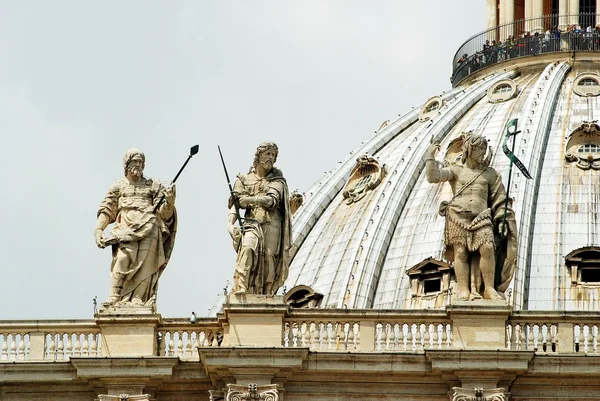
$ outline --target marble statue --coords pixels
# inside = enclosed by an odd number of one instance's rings
[[[288,188],[282,173],[274,164],[278,155],[278,148],[276,144],[269,142],[258,145],[252,167],[247,174],[239,174],[233,186],[233,196],[229,201],[228,230],[233,240],[237,256],[233,286],[233,293],[238,294],[262,294],[271,296],[275,294],[287,278],[290,260],[291,234],[291,217]],[[234,224],[239,221],[233,201],[238,201],[238,208],[244,211],[242,228]]]
[[[449,182],[453,193],[452,199],[440,205],[440,214],[445,216],[445,258],[454,263],[458,292],[456,300],[491,299],[501,299],[512,279],[516,265],[517,234],[514,214],[511,201],[507,201],[507,195],[499,173],[488,165],[490,158],[485,158],[488,145],[485,137],[470,133],[463,137],[461,163],[453,164],[440,168],[434,157],[439,148],[439,143],[432,143],[427,150],[426,159],[426,179],[431,183]]]
[[[151,306],[155,303],[158,281],[169,260],[174,245],[177,222],[175,203],[176,192],[173,184],[165,188],[158,180],[144,177],[143,172],[145,165],[145,155],[137,149],[128,149],[123,157],[124,177],[113,183],[98,209],[95,236],[97,246],[101,248],[112,245],[112,254],[110,296],[103,306]],[[115,223],[110,231],[111,238],[106,238],[103,231],[110,223]]]

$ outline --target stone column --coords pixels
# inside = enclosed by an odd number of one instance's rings
[[[559,27],[561,30],[565,30],[568,24],[568,19],[567,15],[569,12],[569,1],[571,0],[559,0],[559,15],[561,16],[559,20]]]
[[[514,0],[500,0],[500,26],[514,21]],[[500,30],[500,40],[504,41],[508,36],[514,34],[514,26],[510,25]]]
[[[497,3],[496,0],[487,0],[487,29],[492,29],[498,25],[498,21],[497,16],[498,11],[496,3]]]
[[[525,17],[526,23],[525,27],[526,31],[532,32],[533,30],[533,21],[531,20],[533,17],[533,0],[525,0]]]
[[[533,28],[532,33],[534,32],[545,33],[544,26],[543,16],[544,12],[544,4],[543,0],[532,0],[532,18],[536,18],[533,24]]]
[[[578,19],[579,9],[580,4],[579,0],[570,0],[569,3],[569,15],[570,13],[569,21],[569,25],[578,24],[579,24],[579,17]]]

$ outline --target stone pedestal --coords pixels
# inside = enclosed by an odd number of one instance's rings
[[[460,349],[483,350],[497,350],[506,348],[506,325],[512,308],[503,301],[478,300],[474,301],[457,302],[447,308],[449,314],[452,320],[452,335],[453,347]]]
[[[250,294],[238,295],[230,294],[224,306],[224,313],[226,317],[226,323],[224,329],[224,340],[222,346],[241,346],[272,347],[276,344],[281,346],[283,327],[283,319],[288,308],[283,302],[283,296],[270,297],[262,295],[254,295]]]
[[[102,339],[102,355],[109,357],[135,357],[152,356],[156,355],[157,349],[157,342],[156,331],[161,319],[160,314],[121,314],[111,313],[109,314],[99,314],[95,315],[96,322],[101,329]]]

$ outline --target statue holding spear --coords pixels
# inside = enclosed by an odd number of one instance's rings
[[[434,183],[448,182],[452,189],[453,197],[448,201],[444,201],[440,207],[440,213],[446,220],[444,238],[445,247],[444,257],[453,263],[457,282],[458,291],[457,300],[492,299],[503,299],[503,295],[512,279],[516,265],[517,237],[517,228],[511,200],[503,184],[501,175],[488,165],[492,157],[486,157],[489,142],[482,136],[468,132],[463,138],[461,163],[440,168],[435,159],[435,155],[439,149],[439,142],[434,142],[429,147],[425,157],[427,182]],[[511,160],[511,167],[516,158],[513,153]],[[518,133],[515,128],[510,135]]]

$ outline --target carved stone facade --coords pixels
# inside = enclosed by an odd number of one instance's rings
[[[500,388],[490,389],[485,389],[481,387],[478,387],[470,389],[457,387],[452,388],[454,392],[453,396],[452,401],[510,401],[505,394],[504,389]]]
[[[368,193],[370,191],[377,187],[382,181],[386,174],[386,170],[385,165],[380,165],[379,161],[375,158],[366,154],[358,157],[349,179],[343,191],[343,196],[347,204],[350,204],[358,202],[365,197]]]
[[[592,121],[585,121],[576,129],[570,134],[565,151],[565,158],[567,162],[576,163],[575,165],[582,170],[600,170],[600,126],[596,120]]]
[[[230,384],[226,385],[228,389],[226,397],[226,401],[251,401],[255,400],[268,401],[279,401],[280,399],[277,385],[269,385],[259,386],[255,383],[251,383],[245,387],[242,385]]]

